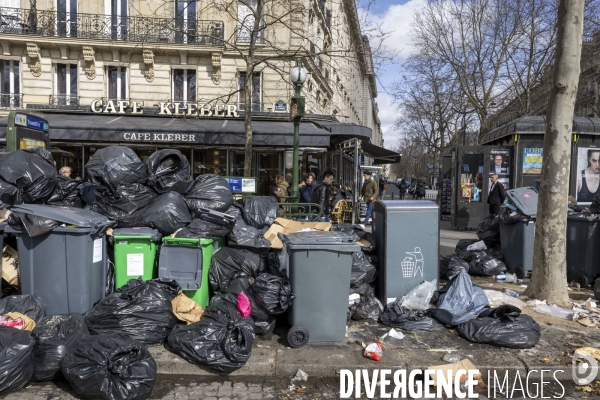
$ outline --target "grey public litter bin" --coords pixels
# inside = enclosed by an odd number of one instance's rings
[[[583,288],[593,283],[600,274],[600,220],[588,218],[584,216],[570,215],[567,219],[566,251],[567,267],[567,278],[568,282],[577,281]]]
[[[293,347],[299,347],[307,343],[341,341],[345,338],[353,252],[362,251],[349,234],[339,232],[300,232],[288,235],[280,235],[289,255],[289,265],[288,274],[292,290],[296,296],[289,311],[289,321],[292,327],[288,333],[288,343]]]
[[[377,282],[378,296],[383,305],[388,304],[403,296],[424,281],[430,281],[439,277],[439,208],[437,204],[431,201],[423,200],[411,201],[378,201],[373,204],[373,231],[379,263],[379,272]]]
[[[105,296],[107,288],[108,261],[106,248],[105,231],[113,222],[102,215],[85,209],[32,204],[26,204],[12,207],[11,211],[35,215],[57,221],[66,225],[66,227],[57,227],[48,233],[31,238],[26,231],[7,226],[5,232],[16,235],[19,260],[21,293],[35,295],[45,306],[47,315],[75,313],[84,313],[90,310],[94,303]]]
[[[512,224],[508,224],[500,223],[500,235],[501,247],[505,263],[509,272],[516,274],[518,278],[523,278],[531,272],[533,264],[533,252],[535,233],[535,222],[537,211],[538,194],[536,189],[532,187],[523,187],[506,191],[507,197],[512,205],[518,209],[524,217],[520,220]]]

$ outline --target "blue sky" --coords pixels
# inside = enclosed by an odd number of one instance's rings
[[[396,149],[398,134],[393,129],[393,125],[396,115],[396,108],[390,95],[385,91],[397,80],[401,73],[403,60],[411,53],[412,49],[410,45],[409,30],[415,11],[424,5],[426,0],[377,0],[370,10],[370,20],[375,24],[382,26],[383,31],[393,32],[386,42],[386,46],[399,51],[399,56],[394,64],[386,66],[384,73],[379,75],[377,102],[379,106],[385,148]]]

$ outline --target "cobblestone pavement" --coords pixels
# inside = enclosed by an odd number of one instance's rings
[[[192,377],[175,378],[171,377],[159,377],[154,388],[151,399],[186,400],[261,400],[265,399],[290,400],[321,400],[338,399],[339,383],[338,379],[311,379],[296,386],[291,386],[291,380],[282,378],[248,379],[234,379],[214,377],[204,377],[200,378]],[[79,399],[64,380],[55,382],[37,383],[32,384],[18,392],[0,397],[3,400],[64,400]],[[565,395],[559,397],[566,400],[595,399],[600,398],[595,395],[574,390],[572,385],[565,384]],[[544,393],[545,398],[557,397],[563,391],[559,387],[550,386]],[[478,397],[483,400],[488,400],[487,394],[485,390]],[[496,394],[496,398],[506,398],[505,395]],[[378,389],[374,398],[380,398]],[[533,393],[531,398],[540,397],[540,392],[535,397]],[[361,398],[367,398],[363,392]],[[514,398],[522,398],[515,394]]]

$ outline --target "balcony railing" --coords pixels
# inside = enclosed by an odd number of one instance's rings
[[[235,38],[236,43],[250,43],[251,37],[252,28],[242,25],[236,25]],[[264,44],[265,40],[264,29],[257,30],[256,43],[259,44]]]
[[[18,109],[23,108],[23,94],[0,93],[0,109]]]
[[[57,107],[79,107],[80,103],[79,102],[79,97],[75,96],[65,95],[60,94],[58,95],[49,95],[49,105]]]
[[[40,10],[32,11],[28,9],[8,8],[2,7],[0,11],[0,33],[34,35],[50,37],[65,37],[86,39],[157,43],[190,44],[212,46],[224,46],[224,25],[222,21],[194,20],[180,18],[164,18],[129,16],[113,16],[109,15],[62,12],[47,10]]]

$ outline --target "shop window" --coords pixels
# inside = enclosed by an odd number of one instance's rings
[[[200,150],[194,150],[193,155],[194,164],[193,167],[193,171],[194,177],[201,174],[205,174],[209,173],[223,176],[227,175],[227,150],[202,149]]]
[[[22,107],[21,81],[20,76],[20,64],[18,60],[4,60],[0,59],[0,107],[5,108],[18,108]]]
[[[250,95],[252,105],[251,107],[251,111],[256,112],[261,111],[261,74],[258,72],[252,74],[251,94]],[[238,110],[242,111],[246,111],[245,96],[245,89],[247,74],[244,70],[243,72],[239,72],[238,91]]]
[[[128,97],[127,72],[127,68],[120,66],[109,66],[107,69],[108,81],[108,89],[107,87],[108,98],[112,100],[126,100]]]
[[[52,105],[63,106],[67,106],[69,105],[74,106],[78,105],[78,72],[76,64],[56,64],[55,67],[54,93]]]
[[[173,101],[178,102],[196,102],[196,80],[197,75],[196,70],[190,69],[174,69],[172,73],[172,85]]]
[[[466,152],[463,156],[461,168],[461,183],[460,202],[482,202],[482,193],[484,174],[484,154],[480,153],[474,153]]]

